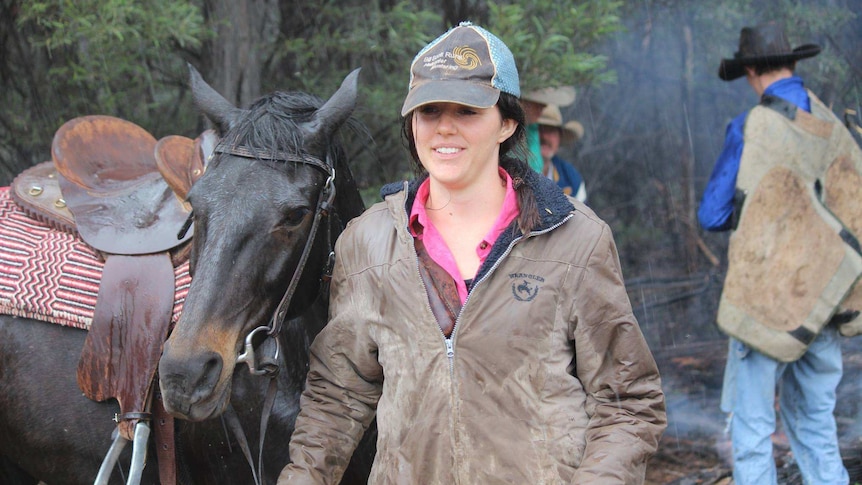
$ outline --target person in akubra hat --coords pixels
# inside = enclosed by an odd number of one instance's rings
[[[540,153],[543,161],[542,174],[557,183],[563,192],[574,197],[581,202],[586,202],[587,194],[583,177],[573,164],[558,155],[561,143],[572,143],[581,138],[584,132],[583,126],[577,121],[573,120],[563,123],[562,113],[559,107],[553,104],[547,104],[536,121],[539,129]]]
[[[728,414],[733,453],[733,478],[736,485],[776,485],[777,479],[771,437],[776,430],[776,387],[779,395],[781,420],[805,484],[848,484],[848,474],[841,460],[834,414],[836,389],[842,377],[841,340],[835,325],[826,325],[797,360],[785,363],[756,349],[764,347],[748,334],[729,335],[729,351],[725,370],[721,409]],[[810,43],[792,49],[783,28],[775,21],[741,29],[738,50],[732,58],[721,59],[718,77],[726,82],[744,77],[762,102],[732,120],[726,129],[725,142],[706,187],[698,211],[699,223],[708,231],[734,230],[746,205],[745,194],[756,181],[757,167],[789,167],[818,176],[824,163],[799,154],[815,152],[802,147],[823,146],[823,138],[804,129],[796,120],[815,109],[817,119],[835,118],[816,96],[804,87],[802,78],[795,74],[796,62],[817,55],[821,48]],[[728,253],[728,273],[749,263],[735,257],[734,246],[745,242],[738,237],[751,232],[741,231],[731,238]],[[767,295],[774,281],[759,281]],[[768,244],[769,231],[758,236]],[[725,278],[725,288],[737,283]],[[844,129],[839,122],[833,129]]]
[[[526,162],[524,109],[520,102],[519,77],[511,51],[497,36],[479,26],[466,21],[439,36],[414,56],[402,110],[404,137],[417,174],[413,180],[395,182],[381,188],[382,199],[349,224],[336,243],[328,323],[311,345],[308,375],[290,445],[291,464],[282,471],[277,484],[337,484],[364,430],[376,416],[378,447],[368,484],[471,484],[516,483],[643,484],[647,465],[667,424],[659,371],[630,306],[611,230],[591,209],[566,196],[555,183],[531,169]]]
[[[793,72],[796,61],[816,56],[821,50],[820,46],[813,44],[807,44],[791,49],[784,29],[776,22],[771,22],[752,27],[744,27],[741,31],[738,50],[732,58],[723,59],[720,64],[718,72],[721,80],[730,81],[746,75],[746,67],[754,67],[756,71],[773,70],[782,67],[787,67]]]
[[[574,103],[576,94],[573,86],[555,86],[532,90],[523,93],[520,98],[526,114],[527,138],[527,145],[529,149],[528,162],[531,168],[542,174],[544,164],[541,152],[541,143],[537,121],[546,107],[550,105],[555,105],[559,107],[565,107]]]

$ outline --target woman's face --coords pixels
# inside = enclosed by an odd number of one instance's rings
[[[414,139],[419,159],[431,178],[451,188],[465,187],[483,177],[498,177],[499,151],[500,144],[515,132],[516,122],[510,119],[503,119],[497,107],[483,109],[452,103],[433,103],[416,108],[412,119]]]

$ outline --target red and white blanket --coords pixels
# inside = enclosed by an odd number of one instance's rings
[[[31,318],[88,330],[92,320],[102,272],[104,265],[95,251],[75,235],[53,229],[30,217],[20,209],[10,197],[9,187],[0,187],[0,313]],[[178,320],[191,280],[187,261],[175,269],[175,297],[172,319],[174,323]]]

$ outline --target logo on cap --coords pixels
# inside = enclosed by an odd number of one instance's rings
[[[430,56],[423,57],[423,67],[431,71],[439,69],[454,71],[460,68],[467,70],[473,70],[482,65],[480,57],[478,53],[474,48],[466,45],[455,47],[450,51],[441,52]],[[450,59],[455,65],[450,64]]]
[[[461,46],[453,49],[454,62],[461,67],[470,70],[472,70],[481,65],[481,61],[477,52],[473,49],[467,46]]]

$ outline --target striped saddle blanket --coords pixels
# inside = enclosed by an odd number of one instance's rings
[[[75,235],[52,228],[30,217],[17,206],[10,196],[9,187],[0,187],[0,314],[4,314],[30,318],[83,329],[88,329],[92,321],[104,263],[96,252]],[[191,280],[188,261],[175,268],[175,295],[172,316],[172,324],[178,320]]]

